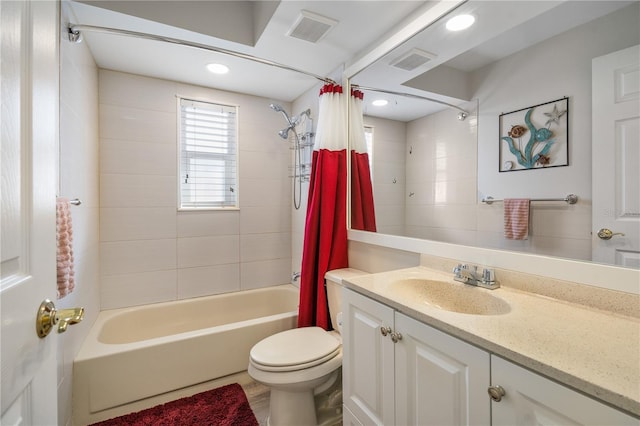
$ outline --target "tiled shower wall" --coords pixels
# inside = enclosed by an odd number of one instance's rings
[[[289,111],[290,104],[269,99],[188,85],[170,81],[105,70],[101,70],[99,76],[100,120],[100,218],[101,304],[106,309],[174,300],[289,283],[291,270],[291,183],[288,177],[289,147],[276,133],[283,127],[282,118],[268,107],[270,102],[279,102]],[[239,167],[240,173],[239,210],[177,211],[177,96],[239,106]]]

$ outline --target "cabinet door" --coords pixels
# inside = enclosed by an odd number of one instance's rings
[[[639,426],[640,421],[610,407],[559,384],[496,356],[491,356],[491,376],[493,387],[499,385],[506,391],[500,402],[492,402],[492,424],[508,426],[515,425],[631,425]]]
[[[402,334],[402,340],[396,344],[396,383],[396,425],[488,425],[490,421],[490,400],[486,392],[490,382],[490,356],[487,352],[399,313],[396,313],[395,329]]]
[[[393,327],[394,311],[390,308],[364,296],[343,288],[343,362],[344,404],[362,424],[394,425],[394,346],[389,336],[382,336],[381,327]]]

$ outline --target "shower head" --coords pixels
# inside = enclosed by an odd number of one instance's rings
[[[277,112],[281,112],[287,121],[287,122],[290,126],[295,126],[297,118],[295,117],[290,118],[282,106],[278,104],[269,104],[270,108]]]
[[[284,112],[284,110],[282,106],[278,104],[273,104],[273,103],[269,105],[271,109],[272,109],[277,112]]]
[[[288,139],[288,136],[289,132],[292,128],[293,127],[288,127],[284,129],[279,131],[278,133],[280,137],[281,137],[284,139]]]

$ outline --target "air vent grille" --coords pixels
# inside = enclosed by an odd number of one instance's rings
[[[407,71],[411,71],[421,66],[422,66],[436,57],[436,55],[419,49],[412,49],[412,50],[396,59],[390,63],[390,65]]]
[[[287,35],[296,38],[315,43],[321,40],[338,21],[304,10],[303,9],[292,27],[287,33]]]

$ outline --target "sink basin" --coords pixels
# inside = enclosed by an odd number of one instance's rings
[[[391,285],[389,289],[396,295],[414,302],[420,302],[439,309],[466,314],[481,315],[501,315],[510,312],[510,305],[502,299],[483,290],[469,285],[448,283],[441,281],[414,278],[395,281]]]

